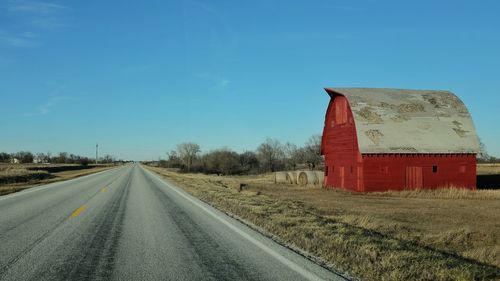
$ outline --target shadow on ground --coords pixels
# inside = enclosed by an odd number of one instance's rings
[[[494,174],[490,175],[477,175],[477,188],[480,189],[500,189],[500,174]]]

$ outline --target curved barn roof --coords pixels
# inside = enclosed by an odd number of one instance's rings
[[[418,90],[355,88],[325,88],[332,98],[337,95],[341,95],[347,98],[355,120],[359,148],[361,153],[479,153],[479,141],[470,114],[462,101],[452,93],[448,91]]]

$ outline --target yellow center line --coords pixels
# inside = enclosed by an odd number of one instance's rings
[[[82,205],[71,214],[71,217],[76,217],[81,213],[87,208],[86,205]]]
[[[104,186],[101,190],[101,192],[106,192],[107,190],[106,186],[105,188]]]

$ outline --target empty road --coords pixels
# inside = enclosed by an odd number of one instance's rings
[[[17,193],[0,197],[0,280],[343,280],[334,274],[287,249],[191,196],[137,164],[133,164],[72,180],[33,188]]]

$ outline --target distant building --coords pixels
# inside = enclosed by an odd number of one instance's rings
[[[11,161],[9,161],[13,164],[19,164],[20,162],[20,160],[16,158],[11,158]]]
[[[325,158],[325,179],[324,183],[326,187],[338,187],[360,192],[371,191],[435,188],[452,186],[476,189],[476,155],[479,151],[479,141],[470,115],[462,101],[452,93],[447,91],[352,88],[327,88],[326,91],[331,98],[326,115],[321,147],[321,151]]]

